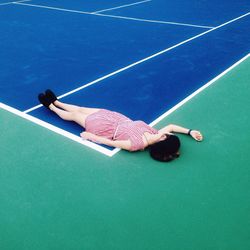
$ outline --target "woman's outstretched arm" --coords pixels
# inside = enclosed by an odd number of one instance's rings
[[[194,139],[197,141],[202,141],[203,139],[203,137],[201,133],[199,132],[201,131],[194,130],[190,130],[190,129],[179,126],[177,125],[171,124],[159,130],[160,133],[165,134],[171,133],[173,132],[178,133],[187,134],[189,133],[193,138]]]
[[[164,134],[169,133],[176,132],[174,133],[179,133],[188,134],[189,130],[189,129],[176,125],[172,124],[171,124],[169,125],[168,125],[165,127],[159,130],[159,132]]]
[[[131,147],[131,142],[128,140],[118,140],[114,141],[103,137],[98,136],[89,132],[83,132],[80,134],[82,138],[90,141],[95,142],[99,144],[103,144],[108,146],[115,147],[130,151]]]

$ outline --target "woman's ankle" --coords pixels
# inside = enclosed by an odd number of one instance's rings
[[[52,112],[54,107],[55,107],[53,103],[52,102],[49,106],[49,108]]]
[[[56,100],[52,103],[57,106],[61,104],[60,103],[58,100]]]

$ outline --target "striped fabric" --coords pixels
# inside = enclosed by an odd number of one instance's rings
[[[86,131],[102,137],[104,137],[113,140],[130,140],[131,144],[131,151],[143,150],[144,148],[143,135],[146,131],[152,134],[156,134],[159,132],[153,128],[152,128],[142,121],[133,121],[127,117],[119,113],[103,109],[102,109],[97,112],[88,116],[85,122],[85,126]]]

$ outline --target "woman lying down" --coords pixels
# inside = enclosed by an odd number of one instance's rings
[[[70,121],[74,121],[86,130],[80,134],[82,138],[93,142],[130,151],[136,151],[148,149],[152,158],[159,161],[167,162],[179,157],[180,142],[179,138],[172,133],[178,133],[187,134],[197,141],[202,141],[203,137],[201,133],[198,131],[171,124],[166,126],[159,130],[154,129],[144,122],[142,121],[134,121],[122,114],[105,109],[82,107],[64,103],[58,100],[55,94],[50,90],[46,90],[45,93],[40,93],[38,96],[39,101],[46,107],[55,113],[64,120]]]

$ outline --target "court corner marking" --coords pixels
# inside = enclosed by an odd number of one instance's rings
[[[102,146],[83,139],[79,136],[77,136],[69,132],[64,130],[44,121],[25,113],[5,104],[0,102],[0,108],[16,115],[30,121],[34,123],[50,130],[54,132],[70,139],[81,144],[86,146],[99,152],[107,156],[111,157],[118,152],[119,152],[119,149],[117,148],[113,150],[110,150],[103,147]]]
[[[13,1],[2,3],[0,3],[0,6],[8,5],[20,3],[26,2],[30,2],[32,0],[22,0],[18,1]]]

